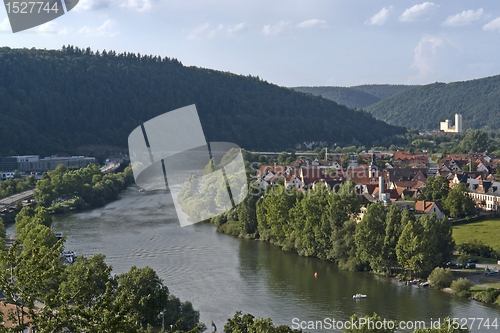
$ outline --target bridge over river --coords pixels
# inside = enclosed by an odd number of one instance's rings
[[[23,192],[12,195],[8,197],[6,197],[0,200],[0,214],[9,212],[10,209],[14,207],[17,202],[23,202],[21,201],[32,199],[34,196],[34,190],[29,190]]]

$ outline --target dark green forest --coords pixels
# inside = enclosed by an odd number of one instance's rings
[[[49,50],[0,48],[0,152],[0,156],[15,154],[36,154],[47,155],[62,151],[72,152],[82,145],[113,145],[126,148],[129,133],[145,121],[169,111],[196,103],[207,141],[231,141],[247,149],[264,150],[282,150],[294,147],[295,143],[303,141],[327,141],[342,144],[359,143],[368,145],[396,134],[405,133],[406,129],[375,120],[368,112],[351,110],[326,99],[298,92],[269,83],[257,77],[237,75],[203,68],[183,66],[179,60],[155,56],[109,51],[95,51],[65,45],[61,50]]]
[[[364,108],[381,100],[377,97],[362,91],[357,90],[349,87],[330,87],[324,86],[322,87],[295,87],[292,89],[299,91],[312,94],[317,96],[321,96],[351,108]]]
[[[414,88],[418,86],[404,85],[396,85],[378,84],[376,85],[364,85],[348,87],[333,87],[329,86],[307,87],[294,87],[293,89],[303,92],[310,93],[314,95],[323,97],[334,101],[340,104],[345,105],[351,108],[363,108],[376,103],[381,100]]]
[[[468,81],[448,83],[436,83],[418,87],[381,101],[366,108],[378,119],[385,120],[390,123],[420,129],[439,129],[439,123],[447,119],[453,122],[455,113],[461,114],[463,118],[463,130],[472,129],[497,130],[500,125],[500,75]]]
[[[419,87],[418,85],[402,85],[380,84],[372,84],[370,85],[363,85],[355,86],[351,87],[351,88],[365,92],[377,97],[382,100],[403,92],[410,90],[414,88]]]

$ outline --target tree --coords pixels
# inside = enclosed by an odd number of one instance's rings
[[[258,220],[257,222],[256,204],[259,198],[258,196],[251,193],[237,206],[238,218],[241,224],[241,231],[243,231],[247,234],[252,234],[257,232]]]
[[[450,222],[445,215],[441,220],[437,219],[432,219],[437,225],[436,231],[438,240],[437,252],[440,256],[439,261],[442,263],[451,261],[454,249],[455,249],[455,241],[453,235],[452,227]]]
[[[132,305],[132,313],[137,316],[140,326],[146,329],[148,324],[155,326],[159,326],[159,321],[158,317],[160,312],[164,310],[168,299],[168,289],[162,282],[154,270],[148,267],[142,268],[138,268],[133,265],[128,272],[120,274],[117,279],[118,281],[118,286],[116,290],[116,294],[118,298],[123,297]]]
[[[302,330],[292,329],[286,325],[282,325],[277,327],[274,326],[270,318],[261,319],[263,318],[255,318],[253,315],[249,314],[242,315],[242,311],[238,311],[231,320],[229,318],[225,325],[223,330],[224,332],[247,333],[290,333],[297,333],[302,332]]]
[[[469,168],[469,163],[465,165],[462,167],[462,171],[467,172],[470,170],[471,171],[477,171],[477,165],[478,167],[477,163],[473,162],[472,162]]]
[[[35,245],[38,247],[43,246],[49,248],[53,247],[57,243],[57,239],[54,233],[46,226],[42,224],[31,223],[27,225],[30,227],[24,229],[22,235],[23,233],[22,241],[23,239],[23,250],[27,250],[30,247]]]
[[[401,212],[398,206],[393,205],[390,209],[386,216],[386,225],[385,236],[382,249],[382,256],[384,263],[384,265],[391,275],[391,268],[397,265],[398,263],[396,252],[397,243],[401,235],[403,229]]]
[[[467,192],[465,184],[460,183],[454,185],[450,191],[444,203],[444,207],[451,217],[463,217],[471,215],[475,212],[475,204],[472,198],[465,193]]]
[[[437,178],[429,177],[426,182],[425,186],[422,193],[423,199],[430,201],[443,201],[446,199],[450,189],[449,185],[449,181],[446,177],[442,176],[438,176]]]
[[[479,130],[474,130],[467,133],[463,140],[461,141],[460,145],[463,151],[468,152],[484,152],[488,147],[488,136],[486,132]]]
[[[383,256],[383,249],[386,232],[386,216],[387,212],[385,206],[379,203],[374,203],[369,205],[363,217],[356,230],[355,241],[360,259],[370,263],[371,268],[375,270],[380,270],[385,267],[385,264]]]
[[[109,266],[104,262],[105,256],[101,254],[97,254],[89,258],[81,256],[76,259],[75,263],[67,268],[65,273],[66,277],[65,281],[61,284],[60,291],[70,296],[76,306],[82,305],[83,306],[92,307],[98,299],[106,293],[108,282],[112,282],[113,286],[117,283],[111,278],[111,266]]]
[[[410,279],[412,275],[412,271],[421,272],[423,269],[424,254],[422,252],[423,227],[413,218],[406,223],[399,240],[396,249],[397,258],[400,265],[410,272]]]
[[[344,329],[344,333],[369,333],[373,332],[388,333],[393,333],[397,325],[395,322],[387,321],[386,320],[382,321],[381,317],[374,313],[372,316],[358,317],[355,313],[351,318],[350,322],[359,324],[355,327],[352,327]],[[381,325],[380,329],[376,326],[377,324]]]
[[[199,319],[200,315],[199,311],[194,310],[191,302],[187,301],[183,302],[178,298],[170,293],[165,310],[163,311],[165,318],[164,317],[165,325],[167,326],[176,324],[180,319],[182,321],[178,324],[179,329],[186,330],[186,331],[194,329],[199,325]]]
[[[6,231],[3,220],[4,219],[0,218],[0,254],[3,250],[4,251],[6,244]]]
[[[470,293],[470,289],[472,285],[472,284],[468,279],[464,278],[459,278],[459,279],[452,282],[451,285],[451,289],[452,289],[454,293],[461,297],[469,297]]]
[[[277,160],[278,164],[282,165],[285,164],[286,161],[289,156],[289,155],[287,152],[283,152],[278,155]]]
[[[453,275],[450,269],[449,268],[445,269],[440,267],[436,267],[429,276],[428,279],[430,283],[430,285],[438,289],[441,289],[446,288],[450,286],[453,280]]]
[[[1,255],[0,259],[5,265],[0,271],[0,286],[4,296],[3,303],[13,305],[15,309],[6,314],[14,324],[16,332],[25,330],[28,322],[38,327],[38,332],[58,332],[63,331],[116,333],[114,332],[135,333],[143,332],[142,322],[148,315],[149,307],[158,308],[154,303],[158,300],[156,291],[167,288],[158,288],[156,273],[150,269],[143,269],[138,275],[135,267],[128,273],[121,274],[123,286],[117,288],[117,281],[110,277],[111,268],[104,263],[104,256],[97,255],[89,259],[78,259],[74,265],[67,267],[60,262],[59,255],[63,248],[63,239],[51,248],[34,244],[26,245],[23,251],[19,251],[20,240],[16,240],[7,253]],[[177,317],[173,323],[176,331],[182,332],[186,329],[193,329],[189,332],[201,332],[203,325],[198,323],[199,313],[193,309],[189,302],[183,302],[178,314],[186,316],[185,327],[181,318]],[[160,327],[157,316],[145,319],[156,323],[155,327]],[[41,309],[35,310],[35,301],[41,301],[44,305]],[[161,308],[168,308],[168,304],[162,303]],[[138,284],[130,287],[129,282]]]

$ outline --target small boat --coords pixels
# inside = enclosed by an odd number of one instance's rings
[[[145,192],[145,190],[141,188],[139,191],[139,192],[143,193],[141,192]]]
[[[78,256],[74,251],[64,251],[60,254],[60,258],[63,259],[63,262],[69,264],[73,264]]]
[[[493,271],[488,268],[486,268],[485,273],[485,275],[494,275],[499,273],[499,271],[497,270]]]
[[[420,283],[420,286],[423,287],[429,287],[430,285],[430,283],[428,282],[424,282]]]
[[[362,299],[367,297],[366,295],[360,294],[356,294],[351,297],[354,299]]]

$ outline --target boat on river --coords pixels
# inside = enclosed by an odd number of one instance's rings
[[[354,299],[362,299],[367,297],[366,295],[360,294],[356,294],[351,297]]]
[[[78,256],[74,251],[64,251],[60,254],[60,258],[64,260],[62,261],[67,264],[73,264]]]
[[[499,274],[499,271],[497,270],[493,271],[491,270],[487,267],[485,270],[485,275],[492,275]]]

